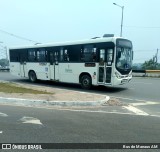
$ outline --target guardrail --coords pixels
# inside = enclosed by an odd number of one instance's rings
[[[160,70],[132,70],[132,72],[137,73],[160,73]]]
[[[10,71],[10,69],[8,68],[0,68],[0,71]]]
[[[147,76],[150,77],[160,77],[160,70],[132,70],[133,74],[133,76],[144,76],[142,77],[146,76],[147,78]]]
[[[145,70],[147,74],[148,73],[160,73],[160,70]]]

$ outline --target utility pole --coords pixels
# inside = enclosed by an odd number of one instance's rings
[[[122,15],[121,22],[121,26],[120,37],[122,37],[123,24],[123,18],[124,6],[119,5],[115,3],[112,3],[115,5],[121,8],[122,10]]]
[[[159,49],[157,47],[157,51],[155,55],[154,57],[153,55],[153,60],[154,68],[156,69],[158,61],[158,53]]]
[[[158,53],[159,49],[157,47],[157,52],[156,53],[153,57],[154,64],[155,63],[159,62],[158,61]]]
[[[158,62],[158,53],[159,49],[157,47],[156,59],[157,57],[157,64]]]

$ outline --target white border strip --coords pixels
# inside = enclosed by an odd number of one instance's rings
[[[144,103],[131,103],[131,105],[136,106],[140,106],[151,105],[160,104],[160,103],[156,102],[146,102]]]
[[[0,116],[5,117],[9,116],[8,115],[4,113],[1,113],[0,111]]]
[[[141,110],[130,105],[128,106],[124,106],[122,107],[136,114],[137,115],[141,115],[148,116],[149,114]]]

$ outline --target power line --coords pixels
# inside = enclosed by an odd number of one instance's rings
[[[10,33],[1,29],[0,28],[0,32],[4,33],[13,37],[17,37],[15,38],[21,39],[32,42],[33,43],[39,43],[39,42],[26,38],[16,35],[12,33]]]

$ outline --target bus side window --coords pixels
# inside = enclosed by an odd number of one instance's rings
[[[29,61],[33,62],[36,61],[36,50],[34,49],[29,49],[28,52],[28,57]]]
[[[10,61],[13,62],[18,62],[19,60],[19,51],[17,50],[10,50]]]
[[[96,54],[97,50],[97,49],[92,46],[94,45],[87,45],[83,48],[85,49],[81,49],[81,60],[87,62],[95,62],[97,59],[97,52]]]
[[[113,60],[113,49],[107,49],[107,62],[112,62]]]
[[[57,63],[58,61],[58,52],[55,52],[54,54],[54,58]]]
[[[67,49],[65,49],[64,52],[64,61],[69,61],[69,54]]]
[[[100,65],[104,65],[105,57],[105,49],[100,49],[100,53],[99,56],[100,54],[99,60],[100,58],[99,63]]]
[[[50,60],[50,64],[53,65],[54,61],[54,57],[53,52],[50,52],[50,57],[49,55]]]
[[[95,62],[97,61],[97,48],[93,48],[92,57],[92,61]]]
[[[80,52],[81,46],[79,45],[71,45],[66,47],[68,48],[66,49],[65,50],[65,61],[72,62],[79,62]]]
[[[58,60],[62,62],[64,59],[64,55],[63,48],[62,46],[60,49],[60,60]]]
[[[69,53],[68,49],[61,47],[60,50],[60,61],[63,62],[68,62],[69,60]],[[57,56],[58,58],[58,55]]]
[[[84,61],[84,53],[82,48],[81,47],[80,54],[80,61]]]
[[[40,62],[45,62],[46,60],[46,53],[45,48],[41,48],[37,50],[37,61]]]

